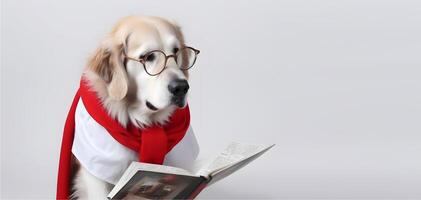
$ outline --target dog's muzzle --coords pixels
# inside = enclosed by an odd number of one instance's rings
[[[179,107],[183,107],[185,103],[185,97],[189,89],[189,85],[186,79],[175,79],[170,82],[168,86],[168,89],[173,96],[172,95],[171,102],[174,104]]]

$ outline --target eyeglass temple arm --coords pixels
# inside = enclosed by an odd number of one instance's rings
[[[144,63],[144,59],[141,58],[137,59],[124,55],[127,59],[140,62],[143,63]]]

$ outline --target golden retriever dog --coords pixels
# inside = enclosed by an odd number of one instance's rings
[[[187,94],[189,89],[188,74],[188,69],[194,65],[199,51],[186,45],[180,28],[172,22],[158,17],[136,16],[130,16],[120,20],[102,42],[89,61],[83,75],[91,83],[91,89],[95,91],[109,115],[115,119],[124,126],[131,123],[140,128],[156,123],[165,124],[175,109],[185,107],[187,103]],[[130,163],[137,160],[137,154],[118,143],[99,125],[89,116],[80,100],[76,108],[75,121],[75,137],[72,149],[73,159],[72,193],[71,197],[75,199],[105,199],[110,190]],[[164,164],[182,167],[195,159],[198,153],[198,145],[190,127],[183,139],[166,155]]]

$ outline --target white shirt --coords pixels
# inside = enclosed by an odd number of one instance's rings
[[[117,141],[99,124],[89,115],[83,103],[82,99],[79,99],[75,114],[75,130],[72,151],[74,155],[80,162],[83,167],[93,175],[102,180],[115,185],[119,179],[132,161],[138,161],[138,156],[136,152],[124,146]],[[183,168],[187,168],[192,165],[199,152],[199,147],[193,131],[190,126],[182,140],[167,154],[164,161],[164,165],[173,166]]]

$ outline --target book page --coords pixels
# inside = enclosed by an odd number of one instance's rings
[[[151,164],[147,163],[136,162],[132,162],[118,182],[109,194],[108,197],[111,198],[135,175],[138,171],[147,171],[163,173],[168,174],[173,174],[189,176],[196,176],[191,173],[183,169],[169,166]]]
[[[180,175],[170,174],[157,172],[145,171],[140,170],[135,173],[129,180],[116,194],[108,198],[112,199],[131,200],[135,200],[140,199],[144,200],[151,199],[149,200],[158,199],[188,199],[205,180],[204,178],[200,177]]]
[[[184,169],[179,168],[170,166],[153,164],[138,162],[132,162],[132,166],[133,164],[137,170],[148,171],[158,172],[172,174],[178,174],[180,175],[195,176],[192,174],[188,171]]]
[[[237,162],[221,169],[213,172],[208,176],[211,177],[211,178],[208,184],[209,185],[210,185],[226,177],[245,166],[254,160],[262,155],[267,151],[275,145],[272,145],[265,148],[257,153],[252,155],[253,156],[248,157]]]
[[[140,171],[167,174],[171,174],[187,176],[198,178],[199,176],[203,176],[210,180],[209,185],[227,176],[236,171],[261,155],[275,145],[260,145],[248,144],[233,142],[228,145],[228,147],[214,159],[209,161],[198,162],[196,167],[200,166],[205,163],[204,167],[202,167],[194,174],[186,170],[179,168],[168,166],[136,162],[132,162],[118,182],[109,194],[108,198],[112,198]]]
[[[260,152],[264,151],[273,146],[266,145],[262,145],[248,144],[236,142],[231,142],[225,150],[221,153],[209,164],[200,170],[195,174],[203,176],[208,177],[217,173],[248,158],[252,157]]]

